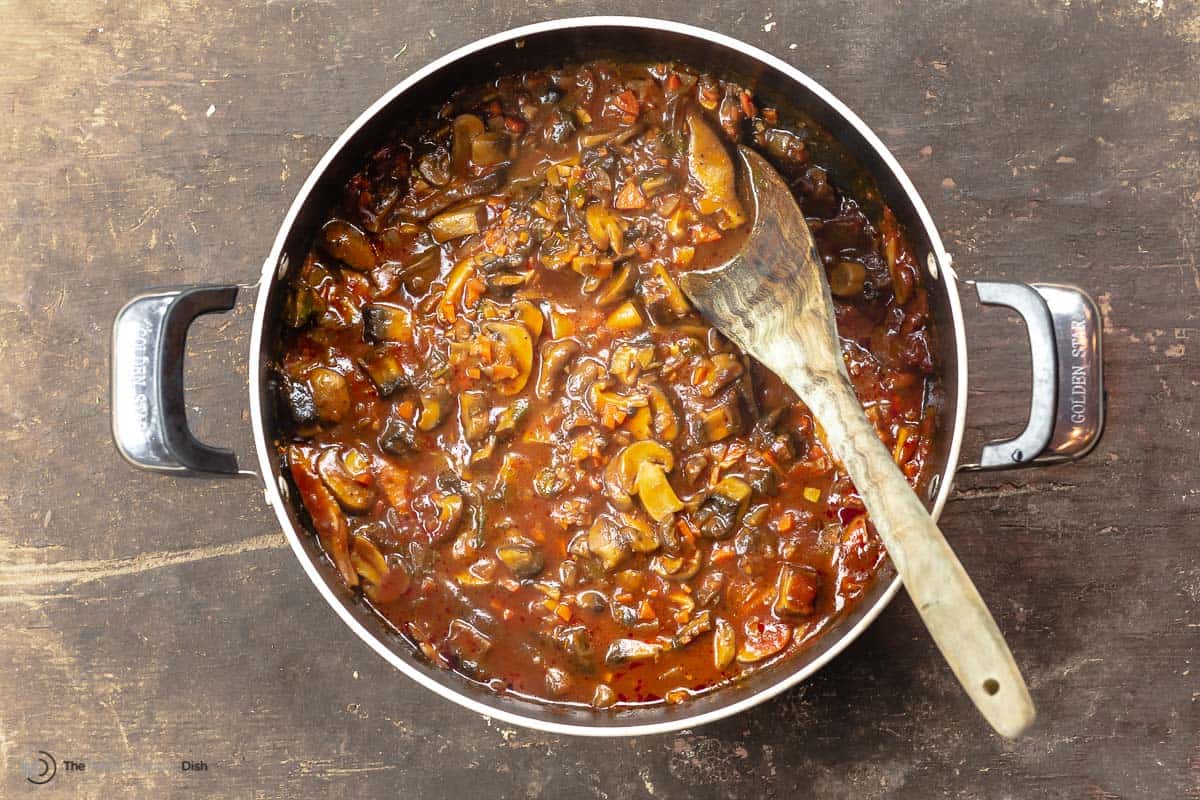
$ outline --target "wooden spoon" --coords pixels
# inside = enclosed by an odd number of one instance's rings
[[[1024,681],[1001,634],[975,586],[869,422],[849,380],[836,331],[834,310],[826,275],[806,221],[785,183],[770,165],[755,152],[742,146],[738,151],[749,179],[756,208],[752,230],[742,250],[719,268],[682,274],[680,286],[706,319],[741,348],[779,376],[797,393],[823,427],[828,445],[849,473],[887,550],[929,632],[969,696],[996,731],[1014,739],[1032,723],[1036,713]]]

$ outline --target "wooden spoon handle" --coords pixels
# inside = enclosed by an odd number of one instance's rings
[[[845,466],[920,615],[941,652],[971,699],[995,730],[1008,738],[1015,738],[1033,722],[1036,713],[1026,685],[1004,639],[975,586],[866,417],[852,387],[842,372],[808,373],[798,367],[783,376],[824,426],[828,445]]]

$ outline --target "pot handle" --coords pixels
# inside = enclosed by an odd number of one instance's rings
[[[203,444],[188,429],[184,399],[184,358],[187,333],[192,321],[202,314],[233,309],[239,288],[233,285],[209,285],[156,290],[134,297],[117,314],[113,325],[111,395],[112,428],[115,445],[123,457],[137,468],[183,475],[202,473],[238,475],[237,458],[232,451]]]
[[[1105,403],[1102,374],[1101,345],[1101,316],[1093,300],[1079,287],[1046,283],[1028,284],[999,281],[973,281],[982,304],[1009,307],[1021,316],[1028,331],[1032,360],[1033,380],[1030,414],[1026,428],[1014,438],[986,443],[977,462],[960,466],[964,470],[994,470],[1043,465],[1082,458],[1095,446],[1103,430]]]

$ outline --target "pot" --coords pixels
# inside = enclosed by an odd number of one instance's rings
[[[315,586],[351,630],[402,673],[440,695],[488,717],[554,733],[619,736],[665,732],[715,721],[774,697],[813,674],[856,638],[899,591],[900,580],[887,567],[859,604],[807,650],[756,672],[738,683],[679,704],[601,712],[559,707],[492,692],[431,664],[345,587],[299,520],[298,506],[272,443],[279,429],[276,377],[272,369],[288,271],[302,261],[320,221],[351,174],[406,113],[435,106],[459,86],[478,83],[481,76],[551,65],[589,54],[676,60],[739,79],[767,101],[803,109],[827,128],[874,177],[883,196],[906,229],[922,268],[939,337],[938,359],[945,398],[939,421],[940,434],[924,499],[936,519],[948,498],[957,470],[1032,466],[1079,458],[1094,446],[1104,425],[1099,314],[1092,300],[1078,287],[986,281],[968,282],[983,303],[1015,309],[1029,330],[1033,377],[1028,424],[1016,438],[988,443],[971,463],[959,464],[968,386],[966,343],[958,279],[924,203],[894,157],[858,117],[817,82],[776,57],[727,36],[668,21],[620,17],[594,17],[544,22],[491,36],[447,54],[394,87],[353,122],[320,160],[290,207],[262,269],[258,285],[250,352],[249,390],[254,442],[267,497],[296,555]],[[117,315],[113,331],[112,420],[114,439],[123,456],[139,468],[180,475],[240,473],[233,453],[198,442],[188,430],[183,397],[184,342],[189,324],[197,315],[233,308],[238,286],[193,286],[148,292],[132,299]]]

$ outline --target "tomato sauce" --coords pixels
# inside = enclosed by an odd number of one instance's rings
[[[675,282],[681,271],[715,265],[735,250],[751,223],[730,158],[735,143],[756,147],[781,171],[809,219],[833,289],[846,364],[864,409],[907,477],[919,486],[933,439],[937,388],[926,294],[903,232],[868,181],[837,182],[826,163],[838,146],[813,122],[759,106],[748,90],[679,65],[596,62],[511,76],[459,93],[415,132],[396,133],[350,182],[290,283],[280,371],[290,427],[278,447],[333,569],[430,660],[503,692],[596,707],[685,700],[805,648],[865,593],[886,556],[850,480],[824,447],[819,424],[778,379],[738,351],[692,309]]]

